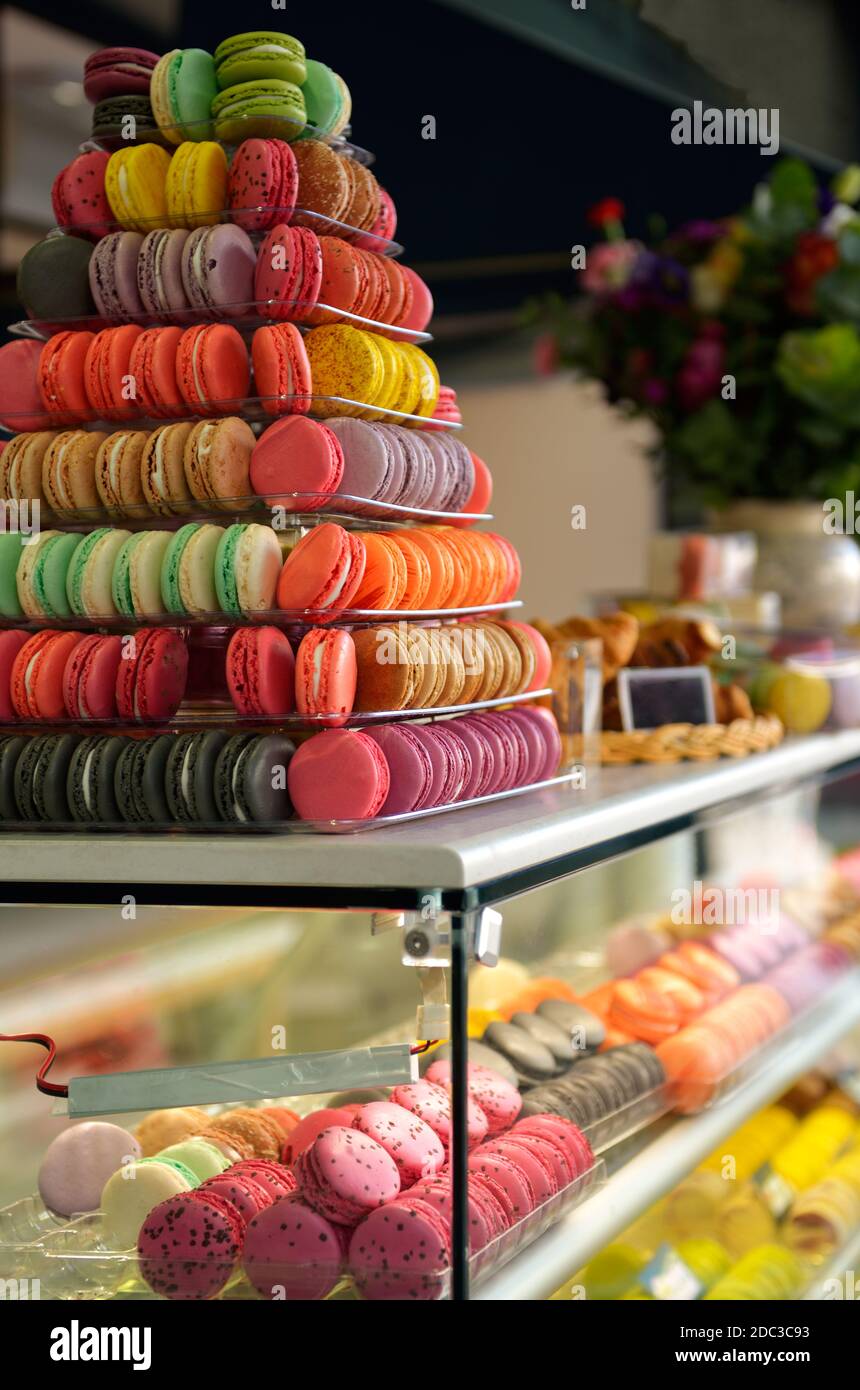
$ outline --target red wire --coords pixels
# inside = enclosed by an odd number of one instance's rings
[[[410,1055],[419,1055],[425,1053],[432,1047],[436,1046],[439,1040],[435,1039],[415,1045],[410,1048]]]
[[[33,1034],[11,1035],[0,1034],[0,1042],[17,1042],[34,1043],[46,1048],[48,1055],[37,1072],[36,1081],[36,1089],[46,1095],[58,1097],[68,1097],[68,1086],[49,1082],[45,1079],[56,1058],[56,1045],[53,1039],[46,1035],[35,1033]]]

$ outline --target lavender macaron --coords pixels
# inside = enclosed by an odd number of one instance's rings
[[[365,731],[383,751],[390,770],[390,787],[388,796],[380,811],[383,816],[400,814],[424,809],[430,801],[433,790],[433,767],[430,756],[425,746],[408,726],[404,725],[384,725]]]
[[[344,470],[339,491],[345,495],[367,499],[371,502],[390,502],[402,488],[406,467],[402,450],[389,428],[383,425],[345,417],[329,419],[327,423],[340,442],[344,457]]]
[[[138,255],[143,241],[141,233],[122,231],[106,235],[96,245],[89,262],[89,279],[92,296],[98,313],[105,318],[114,321],[126,321],[142,313],[144,308],[138,291],[137,278]]]
[[[474,488],[474,466],[470,452],[462,442],[441,432],[428,434],[425,443],[433,455],[436,465],[436,482],[432,491],[432,499],[424,505],[440,511],[455,512],[462,511]]]
[[[172,318],[188,308],[188,302],[183,285],[181,272],[182,256],[189,232],[183,229],[155,229],[145,236],[138,256],[137,269],[137,282],[139,295],[145,310],[162,318]]]
[[[457,721],[457,735],[465,745],[470,759],[470,773],[464,783],[459,800],[469,800],[487,794],[496,778],[496,767],[498,752],[484,730],[478,726],[472,718],[464,718]]]
[[[182,281],[189,305],[209,317],[242,317],[254,299],[254,275],[256,264],[256,252],[248,234],[239,227],[231,224],[199,227],[190,235],[185,245],[182,258]]]
[[[462,741],[440,724],[430,725],[415,724],[411,728],[411,733],[424,747],[430,759],[432,770],[432,786],[425,807],[433,807],[452,804],[460,798],[463,787],[471,770],[470,759]]]
[[[423,435],[400,426],[389,426],[391,432],[400,443],[405,455],[405,476],[402,488],[395,499],[400,506],[429,510],[437,509],[435,501],[438,473],[435,458]]]
[[[41,1164],[38,1177],[39,1191],[45,1206],[59,1215],[68,1216],[98,1210],[103,1189],[109,1178],[121,1167],[142,1157],[141,1146],[132,1134],[118,1126],[107,1122],[91,1121],[73,1125],[61,1132],[48,1147]]]

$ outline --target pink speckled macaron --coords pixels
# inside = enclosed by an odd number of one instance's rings
[[[323,1299],[336,1285],[343,1267],[348,1233],[311,1208],[298,1194],[294,1193],[277,1200],[250,1221],[245,1236],[242,1260],[245,1273],[252,1284],[264,1297],[281,1300],[310,1301]]]
[[[339,1225],[354,1226],[371,1210],[392,1200],[401,1190],[400,1176],[396,1163],[379,1143],[356,1129],[333,1125],[319,1134],[312,1144],[296,1161],[295,1169],[301,1195],[317,1212]]]
[[[371,1102],[357,1107],[353,1126],[377,1141],[393,1159],[399,1171],[402,1189],[410,1188],[420,1179],[437,1173],[445,1164],[445,1149],[435,1131],[417,1115],[392,1102]]]
[[[512,1133],[520,1135],[551,1135],[557,1137],[563,1145],[574,1167],[574,1176],[578,1176],[594,1166],[594,1156],[587,1138],[577,1126],[562,1116],[551,1114],[540,1114],[520,1120],[515,1124]]]
[[[154,1291],[169,1299],[198,1300],[211,1298],[227,1284],[238,1262],[244,1234],[244,1222],[235,1207],[223,1197],[194,1191],[161,1202],[149,1213],[140,1230],[137,1246],[140,1274]]]
[[[352,1122],[352,1112],[344,1107],[324,1108],[312,1112],[306,1116],[290,1131],[285,1142],[282,1156],[284,1164],[293,1165],[296,1160],[313,1142],[324,1129],[337,1125],[349,1127]]]
[[[550,1200],[560,1190],[555,1163],[543,1150],[539,1140],[532,1139],[530,1145],[528,1136],[520,1138],[501,1136],[487,1142],[481,1149],[481,1155],[494,1154],[510,1160],[527,1178],[538,1206]]]
[[[270,1160],[250,1159],[232,1165],[228,1175],[246,1174],[271,1191],[273,1199],[288,1195],[297,1190],[297,1182],[294,1174],[287,1166]]]
[[[509,1129],[515,1122],[522,1108],[522,1098],[517,1088],[491,1068],[471,1063],[467,1066],[467,1084],[470,1097],[480,1108],[488,1120],[488,1134],[494,1135]],[[451,1064],[447,1059],[439,1059],[428,1068],[425,1079],[433,1083],[446,1087],[450,1084]]]
[[[450,1262],[450,1236],[447,1222],[436,1206],[407,1195],[369,1214],[356,1229],[351,1239],[348,1258],[351,1271],[358,1287],[367,1300],[427,1300],[439,1298],[444,1291]]]
[[[245,1225],[261,1211],[271,1205],[275,1198],[271,1188],[256,1180],[247,1173],[236,1172],[234,1167],[217,1176],[206,1180],[195,1190],[206,1195],[218,1195],[231,1203],[239,1213]]]
[[[485,1151],[483,1147],[480,1151],[470,1154],[468,1161],[470,1172],[492,1179],[505,1193],[508,1199],[513,1224],[521,1221],[533,1211],[537,1203],[535,1191],[522,1163],[513,1161],[510,1156]]]
[[[392,1091],[391,1100],[425,1121],[438,1136],[447,1152],[451,1142],[452,1120],[450,1100],[447,1091],[441,1087],[425,1080],[414,1083],[397,1086]],[[488,1131],[487,1117],[470,1098],[467,1105],[468,1146],[470,1150],[482,1142]]]

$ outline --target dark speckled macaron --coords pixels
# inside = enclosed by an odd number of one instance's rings
[[[0,816],[3,822],[18,822],[20,816],[15,797],[15,771],[17,762],[25,746],[29,740],[22,735],[11,735],[0,740]]]
[[[37,818],[45,822],[60,824],[68,822],[71,818],[68,804],[67,785],[68,773],[72,757],[80,741],[79,737],[69,734],[60,734],[47,737],[33,768],[32,795]]]
[[[189,823],[213,823],[219,820],[214,792],[216,763],[220,754],[229,737],[225,731],[209,730],[178,736],[168,755],[165,770],[165,787],[169,811],[174,820]]]
[[[531,1085],[557,1075],[562,1068],[545,1045],[511,1023],[495,1021],[487,1026],[482,1040],[492,1047],[510,1062],[516,1070],[519,1084]]]
[[[476,1039],[469,1039],[467,1045],[467,1064],[483,1066],[491,1069],[515,1086],[518,1086],[518,1075],[516,1070],[501,1052]],[[433,1062],[440,1060],[450,1060],[452,1051],[451,1044],[446,1042],[422,1055],[419,1059],[419,1069],[422,1076]]]
[[[604,1042],[606,1034],[605,1025],[599,1017],[580,1004],[558,999],[548,999],[541,1002],[536,1011],[539,1016],[570,1032],[576,1051],[594,1051]]]
[[[114,789],[114,776],[117,762],[128,740],[118,736],[89,736],[81,740],[71,757],[67,780],[67,793],[71,819],[84,823],[115,824],[121,820]]]
[[[47,735],[39,735],[27,742],[21,751],[16,763],[14,777],[14,797],[19,819],[26,821],[35,821],[39,819],[33,798],[33,780],[35,767],[43,750],[51,737]]]

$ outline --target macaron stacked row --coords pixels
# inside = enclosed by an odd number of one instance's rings
[[[151,144],[144,154],[133,154],[125,141],[113,156],[102,150],[79,154],[57,174],[52,190],[52,204],[58,227],[95,241],[114,229],[153,231],[163,218],[163,227],[193,227],[224,220],[255,234],[288,223],[343,238],[367,249],[387,253],[396,230],[397,212],[391,196],[380,186],[369,168],[322,141],[307,139],[292,146],[279,139],[252,138],[241,142],[229,162],[223,149],[209,141],[201,155],[185,148],[170,182],[171,163]],[[419,291],[417,308],[428,320],[426,287]],[[127,195],[120,193],[120,170]]]
[[[354,420],[315,421],[306,416],[290,415],[269,426],[257,439],[247,422],[234,415],[215,420],[171,422],[151,431],[127,425],[115,431],[59,430],[30,431],[14,436],[0,455],[0,499],[30,506],[35,502],[61,520],[96,520],[101,509],[113,518],[140,519],[148,515],[186,515],[200,505],[242,512],[262,498],[266,507],[287,513],[316,511],[333,505],[342,513],[387,517],[393,508],[451,515],[457,512],[480,513],[489,503],[493,483],[486,465],[457,439],[446,435],[440,439],[401,427]],[[445,580],[451,568],[437,555],[435,568]]]
[[[361,629],[352,632],[336,627],[311,628],[302,635],[295,652],[286,636],[276,627],[262,626],[236,628],[229,641],[225,664],[226,683],[235,709],[245,717],[282,717],[296,712],[335,725],[345,723],[350,714],[436,709],[507,697],[542,688],[541,649],[532,640],[540,636],[526,625],[484,624],[429,628],[402,624],[397,627]]]
[[[77,735],[56,732],[30,737],[15,735],[0,739],[0,820],[5,823],[120,825],[190,826],[279,824],[289,819],[292,810],[287,789],[287,772],[294,744],[282,734],[230,734],[220,730],[205,730],[198,733],[135,738],[118,735]]]
[[[860,1227],[860,1133],[852,1149],[835,1163],[826,1176],[800,1194],[793,1202],[783,1228],[785,1243],[799,1255],[819,1259],[828,1257],[847,1244],[850,1238]]]
[[[113,145],[125,140],[157,138],[168,146],[184,140],[201,141],[215,136],[231,143],[246,136],[280,134],[286,139],[297,139],[309,123],[315,134],[334,139],[347,127],[351,113],[351,95],[342,78],[322,63],[307,59],[302,42],[290,35],[266,30],[226,38],[212,54],[200,49],[175,49],[160,57],[143,49],[114,47],[101,50],[87,58],[84,71],[84,93],[94,105],[92,136]]]
[[[19,340],[0,349],[0,425],[25,432],[90,421],[229,415],[256,405],[248,396],[260,397],[258,409],[269,415],[324,413],[338,416],[390,411],[425,418],[434,412],[440,383],[434,363],[419,347],[339,324],[312,329],[305,339],[292,323],[258,328],[250,352],[235,326],[213,321],[184,329],[127,324],[93,333],[86,330],[62,331],[40,345],[31,339]]]
[[[166,721],[176,713],[185,693],[188,669],[188,651],[180,633],[168,628],[151,628],[119,637],[43,628],[31,635],[14,629],[0,633],[0,718],[5,721],[54,722],[65,719],[86,720]]]
[[[309,738],[297,751],[288,771],[290,795],[299,818],[323,822],[368,819],[433,809],[507,791],[549,779],[557,773],[561,758],[560,736],[552,714],[541,707],[525,706],[506,711],[469,714],[425,725],[404,723],[376,726],[364,732],[332,728]]]
[[[186,215],[168,206],[163,228],[116,231],[103,236],[90,251],[88,243],[51,237],[30,247],[18,270],[18,294],[31,318],[60,329],[66,308],[74,309],[75,327],[97,329],[127,322],[189,325],[197,319],[286,319],[309,325],[331,323],[352,315],[373,324],[384,335],[405,339],[423,332],[432,312],[432,299],[423,279],[399,262],[304,227],[276,226],[256,248],[248,233],[238,225],[220,222],[190,231],[176,226]],[[64,284],[56,284],[57,272],[62,272]]]

